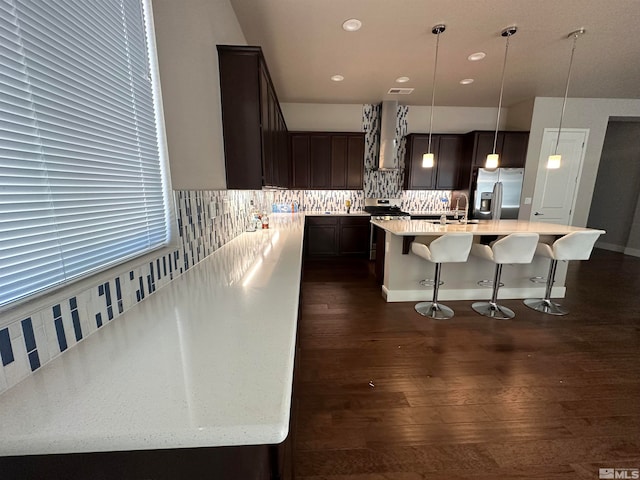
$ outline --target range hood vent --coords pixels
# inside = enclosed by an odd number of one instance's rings
[[[398,171],[397,154],[396,130],[398,101],[382,101],[380,136],[380,149],[378,167],[378,171]]]

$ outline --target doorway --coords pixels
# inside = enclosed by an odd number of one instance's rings
[[[587,224],[591,228],[600,228],[607,231],[596,243],[597,247],[640,257],[640,119],[634,118],[623,119],[611,118],[608,124],[603,146]]]

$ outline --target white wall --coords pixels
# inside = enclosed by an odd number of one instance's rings
[[[497,108],[475,107],[440,107],[436,106],[434,109],[433,122],[433,133],[466,133],[475,130],[495,130],[497,113]],[[410,104],[408,114],[408,133],[428,133],[431,107],[429,106],[411,106]],[[507,118],[507,110],[503,108],[501,113],[500,124],[501,129],[505,129]]]
[[[220,97],[217,44],[231,44],[246,45],[246,41],[233,10],[228,0],[152,0],[164,110],[172,183],[172,187],[177,190],[226,189]]]
[[[297,103],[282,103],[282,108],[288,129],[292,131],[334,131],[355,132],[362,131],[362,104],[319,104]],[[497,108],[457,107],[434,107],[433,133],[465,133],[475,130],[495,130]],[[429,129],[429,123],[430,107],[409,105],[407,120],[408,124],[408,133],[427,133]],[[500,128],[507,128],[508,109],[502,109],[500,124]]]
[[[567,102],[563,124],[563,128],[586,128],[590,129],[581,179],[578,188],[576,207],[573,218],[573,226],[586,226],[607,126],[610,117],[640,117],[640,99],[609,99],[569,98]],[[531,124],[522,197],[534,197],[535,183],[540,156],[544,128],[558,128],[563,98],[537,97],[535,100]],[[519,218],[530,219],[531,205],[522,205]]]
[[[314,131],[337,132],[361,132],[363,124],[362,118],[363,114],[363,104],[320,104],[298,103],[282,103],[281,108],[287,124],[287,128],[291,131]]]
[[[524,131],[530,131],[535,99],[530,99],[511,106],[508,109],[506,127],[507,130]]]

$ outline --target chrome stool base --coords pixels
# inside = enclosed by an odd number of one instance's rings
[[[484,316],[497,319],[511,319],[515,317],[515,313],[510,309],[493,302],[476,302],[472,304],[472,309],[478,313]]]
[[[539,312],[559,316],[566,315],[570,312],[567,309],[556,303],[555,303],[548,299],[527,299],[522,302],[528,307]]]
[[[449,319],[454,316],[454,312],[452,309],[445,305],[440,304],[436,302],[421,302],[417,304],[416,303],[415,308],[416,312],[423,316],[435,319]]]

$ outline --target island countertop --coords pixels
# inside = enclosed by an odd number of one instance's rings
[[[0,456],[244,445],[279,444],[288,434],[302,255],[304,214],[277,214],[272,216],[271,229],[242,234],[165,286],[0,396]]]
[[[541,235],[564,235],[576,231],[595,230],[587,228],[546,223],[517,220],[492,220],[466,224],[450,223],[443,225],[423,220],[372,220],[371,223],[394,235],[401,236],[440,235],[453,232],[469,232],[475,235],[507,235],[512,233],[527,232],[537,233]],[[596,230],[603,234],[603,230]]]

